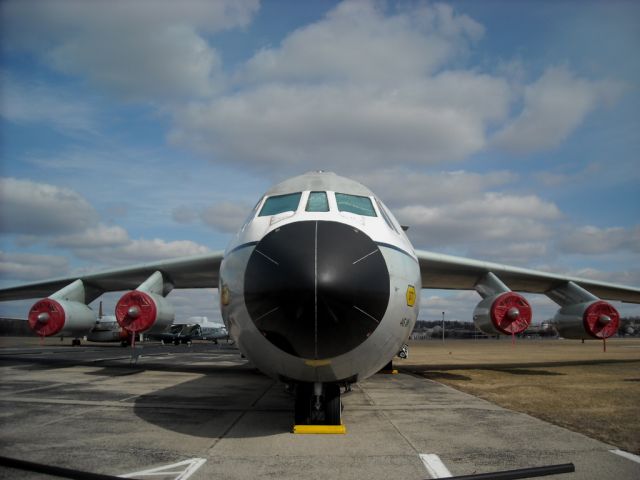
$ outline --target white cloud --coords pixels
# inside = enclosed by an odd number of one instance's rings
[[[486,129],[507,116],[511,94],[507,81],[481,73],[442,69],[446,65],[463,55],[469,45],[483,34],[483,27],[467,16],[455,14],[450,7],[442,5],[399,8],[391,14],[376,2],[343,2],[317,22],[293,32],[279,46],[260,50],[236,75],[234,87],[230,92],[210,100],[175,109],[170,141],[204,153],[217,161],[238,162],[265,169],[299,167],[361,171],[363,167],[385,166],[394,163],[424,164],[463,159],[486,147]]]
[[[70,133],[89,133],[95,130],[95,111],[89,104],[79,100],[77,95],[63,89],[53,87],[40,83],[30,83],[22,81],[18,81],[10,75],[0,74],[0,81],[2,88],[2,103],[0,107],[0,115],[9,121],[20,124],[37,123],[44,123],[51,126],[59,131]]]
[[[438,246],[469,245],[482,241],[517,242],[549,239],[551,233],[547,223],[560,218],[561,214],[556,206],[533,195],[519,196],[489,192],[475,198],[470,198],[464,201],[442,206],[428,207],[420,205],[407,206],[397,209],[396,213],[401,223],[411,226],[409,233],[418,245]]]
[[[221,232],[234,233],[238,231],[246,217],[251,210],[250,206],[243,204],[228,202],[221,202],[204,209],[200,214],[201,220],[207,225],[212,227]]]
[[[518,175],[513,172],[503,170],[494,172],[480,173],[464,171],[445,171],[430,173],[410,172],[396,168],[394,169],[379,169],[360,174],[356,177],[359,181],[373,190],[376,195],[390,207],[420,204],[426,206],[440,205],[472,199],[483,194],[488,190],[512,184],[518,180]]]
[[[112,90],[126,98],[159,98],[165,95],[185,97],[198,96],[206,96],[212,93],[214,75],[220,67],[219,55],[189,26],[171,26],[159,26],[158,31],[142,31],[136,30],[115,36],[111,31],[94,32],[89,36],[71,40],[49,52],[48,57],[52,66],[65,73],[89,77],[91,81],[100,87]]]
[[[498,67],[495,75],[460,68],[467,50],[485,33],[482,25],[444,5],[419,5],[384,10],[384,4],[371,2],[342,2],[321,20],[292,32],[278,46],[263,48],[236,73],[232,90],[212,99],[174,110],[174,125],[169,138],[173,142],[212,157],[215,161],[238,162],[267,170],[273,167],[290,170],[292,165],[355,172],[395,164],[410,165],[460,161],[495,146],[518,154],[556,147],[576,130],[590,112],[619,96],[622,84],[607,80],[591,80],[577,75],[566,67],[549,67],[537,81],[525,86],[523,69]],[[522,101],[522,110],[511,119],[510,110]]]
[[[81,231],[97,222],[97,213],[87,201],[73,190],[52,185],[13,178],[0,178],[0,212],[1,232],[8,233],[46,235],[64,234]]]
[[[630,227],[631,228],[617,227],[600,228],[593,226],[583,226],[572,229],[561,237],[559,241],[559,250],[564,253],[595,255],[613,252],[629,252],[640,253],[640,226]]]
[[[163,97],[191,97],[211,94],[220,66],[219,55],[202,36],[231,28],[246,26],[258,9],[258,0],[234,0],[210,2],[203,0],[191,0],[183,2],[140,0],[133,2],[87,2],[79,0],[54,0],[45,2],[20,0],[5,2],[2,7],[4,36],[7,48],[32,51],[44,57],[49,65],[62,72],[88,78],[93,83],[126,98],[159,100]]]
[[[577,76],[565,67],[550,67],[536,82],[526,87],[524,93],[524,104],[522,112],[511,122],[506,124],[493,138],[493,143],[499,147],[515,153],[526,153],[556,147],[566,139],[580,124],[589,113],[601,104],[618,96],[621,92],[621,85],[610,81],[591,81]]]
[[[251,206],[243,202],[222,201],[205,207],[195,207],[183,205],[174,208],[171,213],[173,220],[178,223],[185,224],[195,223],[198,219],[205,225],[214,229],[220,232],[231,233],[236,233],[251,210]]]
[[[88,247],[83,248],[79,247],[72,250],[77,257],[87,260],[99,261],[105,264],[112,265],[117,265],[148,262],[207,253],[210,249],[195,242],[187,240],[168,241],[156,238],[151,240],[143,239],[129,240],[126,244],[117,246],[92,248]]]
[[[354,171],[393,164],[421,165],[465,160],[492,145],[520,153],[556,146],[580,125],[586,115],[621,90],[614,82],[586,80],[564,67],[550,68],[535,82],[523,88],[521,75],[464,70],[464,59],[486,30],[478,22],[444,4],[390,4],[372,1],[343,1],[317,21],[293,31],[277,45],[261,49],[234,72],[224,70],[211,33],[247,26],[258,10],[257,1],[121,2],[90,2],[54,0],[42,3],[25,0],[4,2],[8,48],[34,51],[60,72],[89,79],[91,83],[127,98],[151,100],[172,117],[169,140],[220,162],[249,165],[260,170],[318,168]],[[510,107],[522,98],[524,105],[522,112],[509,122]]]
[[[68,235],[64,235],[54,238],[50,243],[55,246],[70,248],[74,249],[79,248],[90,248],[113,247],[129,244],[130,240],[125,229],[119,226],[109,226],[101,224],[95,227],[90,228],[82,232]]]
[[[477,40],[484,34],[484,28],[466,15],[455,14],[451,6],[440,4],[430,6],[424,5],[402,9],[397,14],[387,15],[380,3],[365,1],[348,1],[340,4],[326,15],[321,21],[299,29],[287,36],[278,48],[265,48],[260,51],[247,63],[242,81],[317,81],[350,80],[363,84],[384,82],[394,84],[407,78],[419,77],[432,72],[466,48],[469,42]]]
[[[508,93],[506,84],[501,80],[486,76],[447,74],[455,78],[450,82],[438,78],[417,82],[404,88],[392,89],[351,85],[291,86],[273,84],[221,98],[209,103],[194,104],[176,111],[174,128],[169,138],[172,142],[211,155],[218,161],[233,161],[260,167],[299,168],[303,165],[313,168],[362,170],[365,165],[369,168],[397,163],[430,164],[447,160],[461,160],[485,147],[485,130],[489,122],[506,113]],[[474,90],[478,96],[463,105],[464,98]]]
[[[65,275],[69,268],[67,259],[58,256],[50,255],[18,253],[4,252],[0,251],[0,275],[4,280],[27,281],[39,280],[45,278],[57,277]]]

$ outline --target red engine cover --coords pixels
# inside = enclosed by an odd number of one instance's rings
[[[615,308],[607,302],[603,301],[596,301],[589,306],[585,311],[583,315],[583,319],[584,327],[588,334],[595,338],[602,339],[607,338],[613,335],[618,331],[619,325],[619,314]],[[603,322],[603,318],[609,319]]]
[[[498,296],[491,305],[490,314],[493,325],[499,331],[506,335],[517,334],[527,329],[531,323],[532,315],[532,310],[530,305],[526,299],[520,295],[514,292],[505,292]]]
[[[123,295],[118,302],[116,306],[115,311],[117,321],[121,327],[130,332],[144,332],[153,326],[157,317],[157,308],[155,303],[151,296],[144,292],[134,290]]]
[[[63,329],[66,316],[64,308],[56,301],[49,298],[45,298],[35,303],[29,311],[28,320],[29,327],[39,336],[48,336],[55,335]]]

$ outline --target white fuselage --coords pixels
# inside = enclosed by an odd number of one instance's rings
[[[227,248],[220,270],[220,291],[222,316],[239,349],[264,373],[284,381],[307,382],[350,382],[363,379],[382,369],[399,351],[411,332],[417,318],[420,300],[420,269],[412,246],[397,221],[373,194],[357,183],[327,173],[316,173],[302,176],[275,187],[262,198],[247,221]],[[264,209],[268,197],[302,193],[294,209],[270,215]],[[366,197],[375,211],[366,215],[342,210],[336,199],[336,191],[347,204],[354,197],[359,201]],[[308,211],[312,192],[326,192],[327,211]]]

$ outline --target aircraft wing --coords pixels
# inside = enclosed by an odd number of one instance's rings
[[[545,293],[569,281],[577,284],[599,298],[634,303],[640,303],[640,288],[621,285],[516,267],[511,266],[418,250],[416,252],[421,270],[422,288],[445,289],[473,290],[476,284],[488,271],[498,276],[511,290],[532,293]]]
[[[223,250],[205,254],[143,264],[135,266],[108,270],[97,273],[60,278],[0,289],[0,301],[17,300],[49,296],[78,279],[82,280],[85,286],[87,304],[105,292],[135,289],[151,275],[156,271],[162,272],[166,279],[176,288],[218,288],[219,269],[223,256]]]

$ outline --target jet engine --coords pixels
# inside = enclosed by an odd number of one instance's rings
[[[485,333],[490,334],[499,334],[508,335],[517,334],[527,329],[531,323],[532,315],[532,310],[530,305],[526,299],[513,291],[509,291],[484,298],[476,307],[474,311],[473,318],[476,327]]]
[[[51,336],[60,333],[72,335],[88,332],[95,324],[97,320],[97,314],[82,302],[70,301],[48,297],[38,301],[31,307],[28,317],[28,322],[31,329],[39,336]]]
[[[55,334],[78,336],[84,335],[94,327],[97,320],[97,314],[86,305],[87,297],[85,293],[85,286],[81,280],[76,280],[48,297],[38,301],[31,307],[28,317],[28,323],[31,329],[39,336],[50,336]]]
[[[123,295],[118,302],[116,306],[115,311],[117,321],[122,328],[130,332],[161,331],[173,322],[174,316],[174,310],[171,304],[163,297],[158,295],[137,290],[134,290]]]
[[[135,290],[129,292],[123,295],[118,302],[115,309],[116,320],[121,327],[129,332],[137,333],[162,331],[173,322],[175,316],[173,307],[164,296],[171,290],[172,285],[166,284],[160,272],[155,272]]]
[[[527,329],[531,323],[532,315],[532,310],[530,305],[524,297],[512,291],[492,272],[487,272],[474,286],[483,299],[479,302],[474,311],[473,318],[476,327],[485,333],[492,335],[498,334],[507,335],[517,334]]]
[[[619,314],[615,308],[607,302],[600,300],[564,306],[557,312],[553,320],[553,323],[560,336],[570,339],[582,339],[586,338],[605,339],[613,335],[618,331],[619,325]]]
[[[554,327],[562,337],[572,339],[605,339],[615,334],[619,326],[619,314],[615,308],[607,302],[603,301],[588,291],[573,282],[569,281],[547,292],[545,294],[561,307],[552,321]]]

